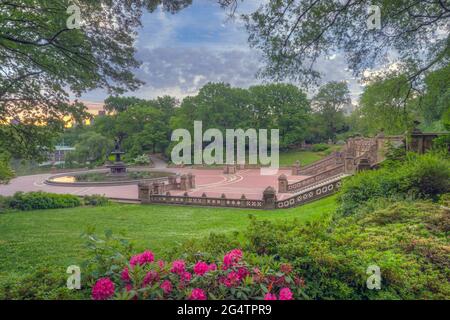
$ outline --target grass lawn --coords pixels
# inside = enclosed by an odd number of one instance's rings
[[[294,165],[295,161],[299,160],[302,166],[310,164],[323,158],[327,156],[331,151],[335,151],[341,148],[341,146],[332,146],[326,151],[319,152],[305,151],[298,151],[296,150],[284,152],[280,152],[280,156],[279,160],[280,162],[280,166],[289,166]]]
[[[241,209],[226,209],[152,205],[128,205],[114,204],[104,207],[88,207],[68,209],[58,209],[23,212],[12,212],[0,214],[0,278],[14,273],[21,274],[30,271],[33,266],[40,264],[47,264],[64,267],[82,262],[85,258],[84,240],[80,238],[80,234],[88,227],[95,226],[97,233],[103,235],[105,230],[110,229],[116,234],[121,234],[135,243],[137,248],[142,249],[147,248],[152,250],[157,254],[162,254],[185,239],[204,237],[211,232],[228,232],[245,229],[248,224],[248,215],[252,214],[260,218],[280,221],[295,218],[302,222],[320,219],[327,213],[331,212],[336,208],[335,197],[330,197],[300,207],[284,210],[275,210],[269,211]]]

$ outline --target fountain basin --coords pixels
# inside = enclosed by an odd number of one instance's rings
[[[176,174],[168,171],[162,171],[138,169],[129,168],[126,174],[120,175],[111,175],[109,169],[103,169],[91,170],[68,173],[58,174],[51,176],[44,181],[45,184],[56,186],[81,187],[110,186],[133,185],[144,182],[162,182],[167,181],[169,176]]]

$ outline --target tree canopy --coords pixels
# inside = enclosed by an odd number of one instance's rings
[[[450,4],[446,1],[386,0],[363,1],[359,0],[305,0],[301,1],[289,0],[270,0],[253,13],[245,16],[249,33],[249,43],[261,50],[266,64],[261,73],[262,76],[273,80],[292,79],[298,81],[303,85],[309,85],[316,82],[320,75],[317,69],[318,58],[338,52],[344,52],[350,69],[357,75],[361,75],[367,69],[389,62],[389,58],[396,57],[399,63],[407,72],[408,83],[412,86],[421,81],[425,72],[444,66],[448,63],[450,56],[450,43],[449,32]],[[369,6],[377,6],[381,12],[380,29],[367,27],[367,21],[372,13],[368,13]]]

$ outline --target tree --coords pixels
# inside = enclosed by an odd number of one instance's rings
[[[317,112],[317,123],[322,129],[324,139],[334,139],[337,133],[344,128],[345,124],[343,108],[351,103],[350,93],[346,82],[330,82],[319,88],[318,92],[313,99],[313,107]]]
[[[14,173],[11,169],[9,165],[10,158],[8,154],[6,153],[0,153],[0,184],[4,184],[9,183],[10,179],[14,177]]]
[[[119,113],[116,118],[115,127],[116,133],[120,132],[123,137],[123,148],[126,150],[129,157],[135,157],[149,151],[153,152],[157,151],[163,151],[169,143],[169,123],[164,118],[164,113],[160,110],[154,107],[149,106],[146,104],[136,104],[129,108],[124,112]]]
[[[295,86],[290,84],[283,84],[269,84],[250,87],[249,90],[252,101],[249,111],[253,120],[254,128],[261,129],[280,129],[280,148],[286,148],[293,145],[299,145],[307,137],[307,129],[310,119],[310,115],[311,111],[310,104],[305,93]]]
[[[305,85],[315,84],[320,75],[315,66],[319,57],[342,51],[346,56],[349,67],[356,75],[381,63],[386,63],[393,52],[397,52],[399,63],[406,70],[408,82],[411,88],[423,80],[423,74],[446,64],[450,58],[450,45],[449,30],[450,6],[447,1],[385,0],[362,1],[358,0],[305,0],[301,1],[287,0],[271,0],[253,13],[245,16],[250,44],[262,51],[266,66],[260,75],[273,80],[294,79]],[[367,23],[376,12],[367,13],[370,8],[380,9],[381,17],[380,29],[367,27]]]
[[[8,126],[0,131],[0,140],[17,139],[9,143],[13,146],[21,142],[22,158],[31,158],[44,153],[51,148],[54,135],[39,135],[39,142],[33,135],[37,127],[45,125],[50,133],[61,132],[65,124],[63,118],[72,117],[77,122],[88,116],[84,105],[77,102],[70,102],[68,98],[70,93],[80,96],[84,92],[102,87],[112,94],[120,94],[127,90],[137,89],[142,82],[135,78],[132,72],[140,63],[134,59],[136,31],[141,24],[140,20],[143,10],[154,11],[160,4],[164,10],[174,13],[191,4],[193,0],[64,0],[58,1],[36,0],[0,1],[0,123],[4,124],[17,117],[22,124]],[[18,153],[14,148],[5,151]],[[79,9],[80,19],[76,16]]]
[[[117,112],[117,113],[126,111],[129,107],[135,104],[140,103],[146,101],[135,97],[125,97],[115,96],[111,96],[104,100],[104,109],[110,112]]]
[[[446,110],[450,109],[450,63],[448,65],[427,75],[425,79],[425,92],[419,106],[420,110],[423,115],[424,119],[427,124],[440,120]]]
[[[88,163],[86,162],[95,163],[103,163],[113,148],[113,143],[111,139],[105,137],[98,133],[91,131],[81,134],[80,140],[75,146],[75,151],[73,151],[68,154],[69,158],[68,160],[70,161],[74,160],[81,164]]]

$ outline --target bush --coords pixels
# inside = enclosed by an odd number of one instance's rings
[[[84,196],[84,203],[85,205],[98,206],[102,206],[107,205],[110,203],[109,199],[102,195],[94,194],[95,195]]]
[[[438,199],[439,195],[449,192],[450,166],[449,160],[437,154],[427,154],[423,155],[409,154],[403,163],[392,161],[381,169],[376,171],[365,171],[345,180],[340,194],[338,198],[341,212],[345,214],[350,214],[359,206],[364,204],[368,200],[376,198],[387,198],[391,197],[400,198],[429,198],[434,200]]]
[[[16,192],[9,202],[9,207],[13,209],[24,210],[46,209],[63,208],[67,208],[80,206],[82,203],[80,199],[77,196],[65,194],[57,194],[42,192],[28,192],[30,193]]]
[[[65,300],[82,299],[86,296],[86,292],[82,290],[68,290],[66,284],[68,275],[63,268],[50,266],[41,266],[35,268],[35,270],[29,274],[21,276],[13,276],[3,280],[0,284],[0,300]]]
[[[132,256],[119,272],[98,279],[92,287],[92,296],[93,300],[118,299],[173,299],[177,300],[238,299],[292,300],[305,297],[302,291],[304,281],[292,271],[292,266],[287,264],[279,265],[277,272],[268,266],[257,267],[245,261],[243,252],[238,249],[233,249],[225,254],[219,263],[217,260],[209,261],[197,261],[193,264],[181,259],[172,261],[171,263],[161,260],[156,261],[153,253],[148,251]]]
[[[0,213],[7,211],[10,207],[10,205],[11,197],[7,197],[3,196],[0,195]]]
[[[333,215],[332,219],[306,224],[301,224],[294,221],[273,223],[269,221],[251,219],[250,224],[246,231],[239,235],[230,238],[240,238],[243,251],[250,257],[256,256],[267,261],[289,261],[293,268],[292,272],[302,280],[302,297],[319,299],[450,299],[450,283],[446,280],[449,276],[450,264],[448,258],[449,249],[450,212],[432,203],[424,201],[405,201],[373,200],[350,216]],[[379,265],[381,272],[381,290],[368,290],[366,283],[368,277],[367,270],[370,265]],[[204,256],[208,256],[210,251],[218,251],[220,247],[212,248],[208,238],[197,241],[195,247]]]
[[[329,145],[325,144],[314,144],[311,149],[311,151],[315,152],[319,152],[324,151],[329,149]]]
[[[134,164],[139,165],[145,166],[146,165],[150,165],[151,162],[149,156],[145,154],[143,154],[141,155],[136,157],[133,161]]]

